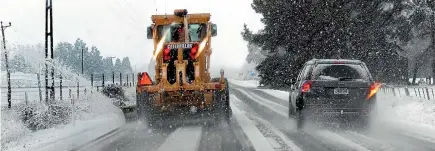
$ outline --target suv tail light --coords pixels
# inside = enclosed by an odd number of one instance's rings
[[[163,50],[163,57],[164,61],[166,61],[170,60],[170,49],[171,48],[167,47]]]
[[[311,88],[312,81],[310,80],[306,80],[308,81],[304,81],[304,83],[303,83],[301,88],[302,92],[310,92]]]
[[[367,98],[367,100],[374,96],[378,91],[381,85],[379,84],[381,83],[374,82],[376,83],[372,83],[370,86],[369,92]]]

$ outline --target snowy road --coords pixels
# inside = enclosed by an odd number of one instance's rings
[[[314,124],[310,125],[303,131],[297,131],[295,128],[295,120],[287,117],[288,106],[288,102],[279,96],[252,88],[240,87],[232,84],[230,92],[230,97],[233,114],[230,124],[217,126],[187,125],[159,130],[151,130],[137,120],[132,120],[117,131],[94,142],[80,149],[81,150],[95,150],[108,151],[123,150],[127,151],[134,150],[169,151],[167,150],[188,151],[205,150],[209,151],[222,150],[237,151],[241,150],[274,151],[281,151],[288,150],[297,151],[301,150],[314,151],[348,151],[352,150],[363,151],[373,150],[374,151],[408,151],[412,150],[425,151],[435,150],[435,139],[421,136],[409,131],[393,127],[387,124],[381,124],[375,125],[373,130],[366,132],[359,132],[351,130],[339,129],[332,126],[319,126]]]

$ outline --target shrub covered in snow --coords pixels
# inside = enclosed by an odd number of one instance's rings
[[[59,101],[54,101],[56,102],[47,106],[44,104],[32,103],[32,105],[31,106],[27,106],[22,109],[20,113],[21,113],[20,118],[27,127],[31,130],[36,131],[38,130],[51,128],[61,124],[66,124],[70,122],[71,116],[71,107],[68,103]]]
[[[3,150],[5,145],[3,144],[17,141],[20,137],[27,135],[31,132],[26,126],[20,119],[20,110],[21,106],[14,106],[10,109],[9,110],[6,106],[2,106],[1,109],[1,150]]]
[[[118,117],[123,114],[122,111],[113,104],[115,100],[106,97],[100,93],[90,93],[87,95],[82,95],[79,99],[71,100],[55,101],[49,106],[39,102],[15,103],[10,110],[6,107],[1,107],[1,150],[5,150],[8,146],[13,146],[21,137],[26,136],[35,131],[52,128],[60,128],[64,125],[69,124],[74,120],[81,121]],[[74,100],[74,105],[70,102]]]

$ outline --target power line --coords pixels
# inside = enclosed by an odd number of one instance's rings
[[[111,8],[111,10],[115,10],[116,16],[117,14],[119,18],[125,19],[125,17],[119,16],[121,13],[115,9],[113,9],[115,8],[107,3],[104,3],[105,5]],[[139,26],[134,26],[125,22],[121,22],[123,23],[130,27],[135,28],[139,30],[144,30],[144,29],[137,27]],[[132,23],[137,24],[131,17],[130,15],[130,18],[127,19],[130,20]],[[118,4],[116,1],[114,2]],[[138,25],[140,25],[139,23]],[[142,27],[141,25],[140,27]]]
[[[137,13],[139,12],[135,10],[137,9],[133,9],[135,8],[126,0],[124,0],[125,4],[126,2],[127,4],[135,13],[139,15],[141,13]]]

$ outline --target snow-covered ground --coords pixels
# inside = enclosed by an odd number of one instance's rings
[[[60,86],[59,74],[62,74],[62,83],[63,87],[62,91],[63,97],[63,101],[59,100],[60,88],[55,88],[56,108],[48,108],[43,101],[41,102],[39,96],[37,72],[41,71],[39,67],[44,63],[44,58],[34,57],[39,56],[30,52],[19,51],[15,53],[21,53],[34,68],[33,73],[11,73],[12,101],[12,109],[7,109],[7,84],[6,73],[2,70],[1,75],[1,150],[13,151],[20,150],[70,150],[75,148],[118,128],[125,123],[125,118],[123,112],[113,104],[113,100],[106,97],[92,88],[90,88],[91,82],[85,78],[72,72],[67,68],[59,64],[54,65],[56,74],[54,86]],[[44,74],[40,76],[42,91],[42,98],[45,99],[45,87]],[[34,116],[24,116],[24,110],[30,108]],[[81,97],[77,98],[77,83],[81,85],[79,92]],[[25,102],[26,94],[28,102]],[[74,107],[71,101],[74,100]],[[71,95],[69,95],[71,89]]]
[[[435,99],[428,100],[424,97],[418,97],[418,88],[410,90],[410,95],[411,97],[405,96],[404,88],[396,88],[396,97],[390,92],[378,92],[378,101],[381,113],[379,116],[382,120],[387,120],[393,123],[404,123],[409,126],[414,125],[417,127],[427,127],[431,128],[435,130]],[[289,92],[277,90],[265,89],[256,89],[265,92],[280,99],[288,101],[289,96]],[[258,82],[253,80],[244,81],[232,79],[228,81],[232,84],[247,88],[255,88],[258,86]],[[422,94],[424,93],[420,91]]]
[[[125,121],[124,115],[120,109],[113,105],[111,100],[99,93],[92,93],[75,100],[74,109],[71,103],[58,103],[65,107],[67,114],[66,119],[57,119],[55,116],[47,115],[47,108],[39,103],[32,102],[32,103],[28,105],[37,106],[38,110],[35,111],[39,113],[32,122],[40,124],[42,126],[47,125],[47,127],[54,126],[47,129],[43,129],[32,132],[21,119],[21,111],[25,106],[25,104],[14,105],[11,110],[3,106],[1,111],[2,115],[1,119],[2,139],[1,137],[2,150],[69,150],[88,142],[123,125]],[[61,120],[61,123],[51,123],[56,120]]]
[[[228,81],[232,84],[248,88],[257,88],[259,85],[259,81],[255,80],[240,80],[232,79],[228,79]]]

